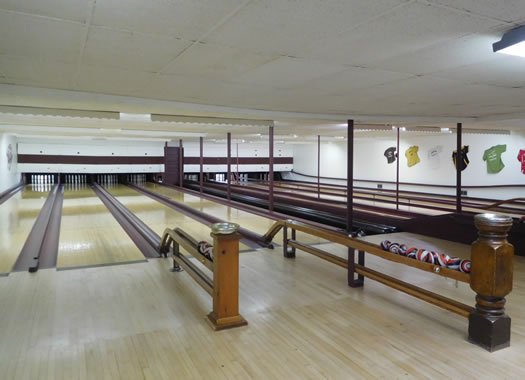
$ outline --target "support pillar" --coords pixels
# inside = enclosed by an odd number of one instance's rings
[[[396,158],[396,210],[399,210],[399,187],[400,161],[399,163],[400,157],[400,128],[398,127],[396,128],[397,134],[397,139]]]
[[[183,141],[181,138],[179,141],[179,185],[182,189],[184,186],[184,160],[183,145]]]
[[[461,196],[462,198],[461,191],[462,186],[461,179],[461,175],[462,171],[461,168],[463,160],[462,153],[462,124],[457,122],[457,145],[456,168],[456,212],[461,214],[462,210],[462,201]]]
[[[215,330],[220,330],[247,325],[247,321],[239,314],[238,300],[239,296],[239,244],[240,236],[237,231],[240,225],[232,223],[216,223],[211,226],[212,230],[211,237],[213,238],[214,254],[213,268],[214,272],[213,283],[214,283],[213,294],[213,311],[208,315],[208,319],[211,323]]]
[[[269,130],[269,211],[273,213],[274,207],[274,127],[270,125]]]
[[[469,326],[468,331],[469,341],[482,347],[491,352],[510,346],[511,328],[511,318],[504,312],[505,296],[512,291],[514,255],[514,248],[507,240],[507,234],[512,225],[512,218],[505,215],[489,214],[478,214],[474,218],[479,234],[479,238],[472,245],[471,262],[471,275],[470,286],[476,294],[476,307],[469,317]]]
[[[320,135],[318,135],[318,155],[317,166],[318,170],[317,177],[318,198],[319,200],[320,198],[320,152],[321,148],[320,141]]]
[[[200,167],[200,175],[199,179],[200,183],[200,193],[203,193],[203,151],[203,138],[201,135],[200,140],[200,159],[199,163]]]
[[[227,134],[227,197],[228,201],[231,201],[231,134],[229,131]]]

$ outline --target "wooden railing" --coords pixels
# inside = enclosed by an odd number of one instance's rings
[[[472,244],[471,255],[471,273],[465,273],[429,263],[419,261],[383,250],[380,246],[336,232],[290,220],[276,222],[265,235],[266,242],[271,242],[279,231],[283,229],[283,252],[285,257],[294,258],[296,249],[309,253],[347,269],[349,286],[354,287],[364,286],[364,276],[435,305],[458,314],[469,319],[469,340],[490,351],[494,351],[510,345],[510,319],[504,311],[505,297],[512,290],[514,247],[506,241],[507,233],[512,224],[512,218],[503,215],[481,214],[475,216],[475,224],[479,231],[479,238]],[[393,262],[399,263],[440,276],[450,278],[467,283],[477,293],[475,308],[371,269],[365,266],[365,252]],[[318,248],[302,244],[295,239],[297,231],[348,247],[348,259],[337,256]],[[291,239],[288,238],[288,229],[291,229]],[[355,251],[358,251],[356,263]]]
[[[209,294],[213,297],[213,310],[208,314],[208,318],[215,330],[220,330],[247,325],[246,321],[239,313],[238,301],[239,291],[239,242],[240,236],[237,231],[238,225],[231,223],[216,223],[211,226],[212,230],[211,235],[213,239],[213,259],[208,258],[199,252],[197,241],[180,228],[172,229],[168,228],[164,231],[159,249],[160,253],[166,256],[171,250],[174,264],[173,271],[178,272],[183,269]],[[189,257],[181,252],[181,247],[214,275],[212,277],[199,268]]]

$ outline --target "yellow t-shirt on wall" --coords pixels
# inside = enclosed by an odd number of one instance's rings
[[[420,160],[418,154],[419,147],[417,146],[412,146],[406,150],[405,155],[407,157],[408,163],[408,167],[411,167],[415,165],[420,162]]]

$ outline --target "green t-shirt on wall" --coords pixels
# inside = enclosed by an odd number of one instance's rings
[[[483,160],[487,162],[487,173],[497,173],[501,171],[505,166],[501,159],[501,154],[506,151],[506,145],[497,145],[490,148],[485,151],[483,156]]]

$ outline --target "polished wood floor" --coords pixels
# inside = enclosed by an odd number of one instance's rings
[[[73,268],[85,266],[102,265],[133,262],[145,260],[144,256],[95,193],[91,187],[87,186],[72,187],[66,186],[64,194],[57,264],[57,268]]]
[[[466,341],[467,321],[463,318],[366,279],[364,289],[352,289],[346,286],[346,272],[341,268],[304,253],[298,253],[296,259],[284,259],[280,249],[262,249],[240,255],[240,311],[250,324],[246,327],[214,333],[204,319],[211,308],[211,298],[185,273],[170,273],[170,259],[158,259],[139,264],[82,269],[71,271],[42,270],[34,274],[23,272],[0,278],[0,378],[7,379],[368,379],[525,379],[525,259],[517,256],[514,289],[507,302],[513,325],[511,347],[491,354]],[[472,305],[475,297],[467,285],[368,256],[367,265]],[[332,245],[323,245],[334,253],[345,251]]]

